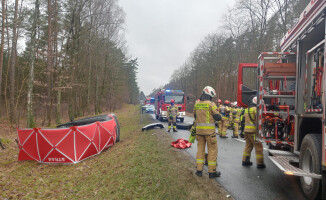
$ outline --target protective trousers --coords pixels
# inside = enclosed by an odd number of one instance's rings
[[[174,130],[176,130],[176,117],[172,117],[172,120],[169,116],[168,121],[168,129],[169,131],[172,127],[171,125],[173,125],[173,131]]]
[[[200,135],[196,135],[196,139],[198,143],[197,146],[198,149],[196,159],[196,163],[197,169],[198,171],[202,171],[204,166],[205,158],[205,146],[207,142],[208,154],[207,158],[208,164],[208,172],[211,173],[212,173],[216,172],[217,160],[217,142],[216,135],[215,133],[212,135],[206,136]]]
[[[245,145],[244,151],[243,153],[243,157],[242,161],[246,161],[249,162],[250,160],[251,152],[255,147],[256,159],[257,164],[264,164],[263,150],[263,146],[261,142],[255,140],[255,133],[251,133],[245,132],[244,134],[244,138],[246,142]]]
[[[235,121],[234,123],[233,134],[234,136],[238,136],[239,135],[239,131],[240,123],[239,121]]]
[[[228,125],[229,127],[229,121],[227,117],[223,117],[222,120],[222,126],[221,130],[222,128],[220,136],[221,135],[222,136],[226,136],[227,130]]]
[[[220,135],[222,130],[222,125],[221,121],[219,121],[217,122],[218,126],[218,135]]]

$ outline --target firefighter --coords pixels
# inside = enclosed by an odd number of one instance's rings
[[[257,134],[256,125],[256,113],[257,97],[253,97],[250,101],[251,102],[248,107],[248,108],[245,109],[245,111],[243,119],[245,121],[244,136],[246,142],[243,154],[242,165],[245,166],[251,166],[252,162],[250,160],[251,152],[255,147],[256,156],[257,168],[264,168],[266,167],[264,163],[263,152],[263,147],[261,142],[256,139],[256,132]]]
[[[229,125],[230,110],[229,106],[230,102],[227,100],[225,101],[223,106],[221,106],[220,111],[222,115],[221,130],[221,132],[220,137],[223,138],[227,138],[226,133],[227,133],[227,129]]]
[[[231,107],[232,118],[231,116],[232,119],[231,124],[231,128],[233,131],[233,135],[230,137],[234,138],[238,138],[239,134],[238,131],[239,133],[240,119],[241,109],[237,108],[237,102],[232,102],[231,105],[232,109]]]
[[[240,121],[240,137],[243,138],[244,138],[244,133],[245,123],[243,119],[245,110],[243,109],[245,108],[241,108]]]
[[[219,112],[222,105],[222,100],[220,99],[218,99],[216,103],[217,107],[217,109]],[[218,128],[218,133],[216,134],[220,135],[221,131],[221,121],[219,121],[217,122]]]
[[[229,124],[228,129],[233,131],[234,129],[234,125],[235,119],[234,117],[236,116],[234,103],[232,102],[230,102],[230,111],[229,120]]]
[[[208,168],[209,178],[219,177],[222,174],[218,171],[216,171],[217,163],[217,140],[215,130],[215,122],[221,120],[221,116],[218,111],[216,104],[211,100],[216,94],[215,90],[211,86],[206,86],[203,90],[203,92],[199,102],[195,104],[194,111],[194,115],[196,126],[196,139],[198,143],[197,145],[198,151],[196,157],[196,164],[197,168],[196,175],[201,177],[204,165],[205,155],[205,147],[207,143],[208,153],[207,160],[208,164]]]
[[[168,131],[169,133],[172,126],[170,125],[173,125],[173,132],[179,132],[176,129],[176,119],[177,115],[179,115],[178,107],[175,105],[175,101],[173,98],[170,103],[172,105],[168,106],[167,110],[168,122]]]

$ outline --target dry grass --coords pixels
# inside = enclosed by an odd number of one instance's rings
[[[126,106],[116,113],[119,119],[121,127],[121,141],[101,154],[77,164],[69,165],[52,165],[40,164],[32,161],[20,162],[17,161],[18,150],[16,145],[12,140],[15,136],[8,136],[0,135],[4,139],[6,150],[0,150],[0,199],[226,199],[226,195],[214,180],[210,180],[206,176],[199,178],[194,175],[195,170],[194,163],[190,156],[181,150],[174,149],[170,145],[172,140],[165,131],[157,129],[145,132],[141,132],[142,125],[139,122],[139,111],[137,106]],[[148,118],[144,121],[149,122]]]

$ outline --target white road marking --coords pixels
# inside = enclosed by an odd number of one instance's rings
[[[234,138],[237,140],[241,142],[245,143],[245,140],[239,139]],[[262,148],[267,151],[268,149],[264,147]]]

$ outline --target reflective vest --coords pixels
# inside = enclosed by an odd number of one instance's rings
[[[210,101],[200,101],[196,103],[194,107],[194,113],[196,116],[195,122],[196,124],[196,134],[199,135],[210,135],[215,134],[215,121],[212,115],[219,114],[217,107],[215,103]]]
[[[256,132],[256,124],[255,126],[256,120],[256,107],[249,107],[251,108],[246,108],[245,111],[244,115],[245,119],[245,127],[244,132],[247,132],[252,133]],[[251,118],[249,116],[250,114]]]

